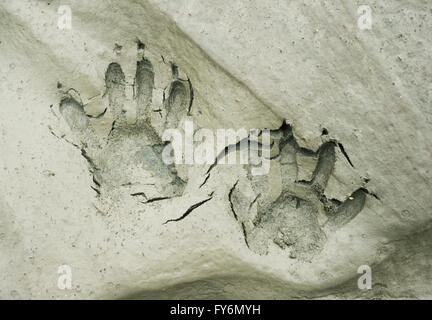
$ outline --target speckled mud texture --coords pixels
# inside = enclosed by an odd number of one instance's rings
[[[432,2],[428,0],[370,2],[365,10],[363,1],[293,1],[115,0],[72,1],[0,1],[0,299],[432,299],[432,146],[432,31]],[[196,152],[206,143],[212,145],[209,161],[200,161]],[[178,140],[186,152],[180,161],[167,162],[165,158],[178,155]],[[222,129],[230,130],[226,140],[218,138]],[[267,172],[257,174],[257,168],[267,163]],[[363,27],[369,12],[371,24]],[[195,153],[187,156],[188,145]]]

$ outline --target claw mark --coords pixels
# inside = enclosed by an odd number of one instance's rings
[[[135,40],[137,44],[137,50],[144,50],[145,48],[145,44],[142,42],[141,41],[139,38],[135,38],[137,39]]]
[[[178,79],[178,66],[173,63],[171,63],[172,75],[173,79],[176,79],[174,80]]]
[[[121,54],[121,49],[122,51],[123,46],[119,45],[120,44],[115,43],[115,45],[113,49],[113,52],[117,54],[117,55]]]
[[[174,222],[179,221],[183,219],[188,216],[191,212],[205,203],[211,200],[212,198],[212,196],[208,198],[197,203],[193,205],[189,208],[186,211],[183,215],[178,218],[174,219],[170,219],[165,222],[164,224],[166,224],[170,222]]]

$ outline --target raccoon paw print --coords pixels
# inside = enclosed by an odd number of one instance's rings
[[[332,141],[324,142],[316,153],[303,148],[298,145],[290,127],[285,125],[279,130],[271,131],[272,148],[271,153],[270,176],[254,176],[249,173],[246,181],[240,181],[230,190],[229,198],[233,212],[243,231],[246,243],[250,249],[262,255],[268,253],[269,241],[284,250],[289,250],[289,257],[307,261],[321,251],[330,233],[346,224],[362,211],[366,200],[367,190],[360,187],[342,202],[333,199],[329,201],[324,195],[327,184],[335,166],[336,158],[335,149],[337,145]],[[299,168],[298,163],[301,159],[312,160],[316,163],[310,180],[297,180]],[[249,181],[250,188],[249,193],[246,185]],[[280,182],[276,181],[279,176]]]
[[[81,153],[86,160],[93,175],[94,189],[100,196],[117,194],[121,188],[126,188],[132,197],[140,196],[144,202],[182,195],[186,182],[186,177],[180,177],[174,164],[166,165],[162,158],[162,151],[169,143],[161,141],[161,134],[165,128],[176,128],[187,113],[191,103],[192,89],[190,80],[179,79],[177,66],[172,63],[170,70],[172,77],[170,83],[166,83],[162,101],[156,101],[159,109],[155,110],[154,96],[155,89],[155,73],[151,61],[143,57],[136,64],[136,72],[132,81],[128,81],[119,63],[113,62],[108,65],[105,74],[105,91],[95,99],[103,111],[98,115],[87,114],[87,106],[96,103],[92,100],[84,105],[78,93],[72,89],[65,93],[59,105],[59,111],[74,137],[74,145],[80,149]],[[157,111],[156,121],[151,119]]]

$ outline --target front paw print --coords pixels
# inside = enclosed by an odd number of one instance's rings
[[[266,176],[254,176],[248,173],[248,180],[251,186],[249,195],[246,188],[247,181],[240,181],[234,186],[229,195],[232,209],[243,231],[246,243],[250,249],[260,254],[267,254],[270,241],[285,250],[289,250],[290,257],[308,261],[315,255],[321,251],[330,232],[341,227],[350,221],[362,210],[366,200],[367,190],[360,187],[342,203],[334,199],[328,200],[324,195],[325,188],[334,169],[336,159],[335,150],[336,144],[330,141],[323,144],[317,153],[299,147],[289,126],[283,126],[280,130],[272,131],[271,134],[273,143],[271,161],[271,170],[277,170],[275,177],[280,177],[280,188],[276,195],[270,191],[274,190],[273,181]],[[317,160],[310,180],[304,181],[298,181],[298,162],[300,158]],[[326,217],[325,221],[320,221],[319,216]]]
[[[105,90],[100,99],[105,106],[105,110],[95,117],[87,114],[78,94],[69,90],[59,105],[59,111],[75,137],[75,146],[79,148],[89,165],[94,184],[92,188],[101,196],[112,196],[127,188],[131,197],[139,197],[145,202],[168,198],[181,195],[185,187],[185,177],[181,178],[178,173],[175,166],[165,164],[162,159],[162,152],[168,143],[164,143],[160,138],[161,132],[164,128],[176,128],[187,113],[192,94],[190,81],[180,79],[178,75],[178,68],[173,64],[167,67],[172,73],[171,83],[165,83],[163,101],[159,101],[156,108],[153,102],[155,88],[155,75],[152,64],[149,60],[143,57],[136,63],[136,72],[133,83],[128,83],[119,63],[113,62],[107,68],[105,75]],[[156,111],[159,118],[158,129],[152,122],[151,117]],[[126,111],[135,108],[135,119],[131,120]],[[100,130],[104,123],[108,130]]]

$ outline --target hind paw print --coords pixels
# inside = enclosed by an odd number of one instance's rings
[[[115,62],[109,64],[105,73],[105,91],[95,98],[102,107],[100,114],[92,116],[86,112],[88,105],[96,104],[92,100],[86,105],[82,103],[79,93],[72,89],[66,92],[59,105],[59,111],[73,137],[73,145],[80,149],[82,155],[87,161],[95,183],[92,187],[100,196],[116,194],[122,188],[126,188],[131,197],[140,196],[144,202],[178,196],[183,193],[186,178],[179,175],[175,166],[165,164],[162,159],[162,152],[167,143],[161,141],[161,134],[165,128],[176,128],[187,113],[190,107],[193,94],[190,81],[179,78],[177,66],[173,64],[169,67],[161,63],[172,74],[170,82],[164,84],[163,97],[154,94],[159,89],[155,87],[155,74],[152,63],[143,57],[136,62],[136,72],[132,81],[128,81],[119,63]],[[152,121],[156,111],[158,116]],[[152,101],[161,98],[161,101]]]
[[[363,209],[368,191],[360,187],[342,202],[333,199],[329,200],[324,195],[327,184],[335,166],[336,158],[335,149],[337,144],[331,141],[325,142],[316,153],[300,147],[297,143],[289,126],[284,125],[280,130],[271,131],[271,139],[273,143],[271,154],[270,179],[266,176],[254,176],[249,173],[245,181],[239,181],[232,189],[229,195],[232,210],[243,231],[246,243],[250,249],[260,254],[268,254],[269,241],[284,250],[289,250],[290,257],[308,261],[315,255],[321,251],[330,233],[348,223]],[[297,180],[299,173],[299,161],[307,161],[316,164],[309,180]],[[279,176],[280,182],[276,181]],[[251,187],[247,188],[248,182]]]

